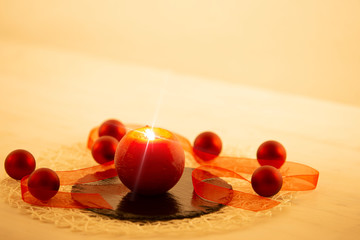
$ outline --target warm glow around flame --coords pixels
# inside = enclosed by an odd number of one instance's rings
[[[146,131],[145,132],[144,134],[147,138],[149,140],[155,140],[155,134],[153,130],[149,128],[148,128],[144,130]]]
[[[138,141],[143,141],[147,142],[152,141],[156,141],[161,139],[168,140],[172,140],[174,139],[174,135],[168,131],[164,129],[154,127],[154,128],[148,126],[140,128],[131,131],[127,134]]]

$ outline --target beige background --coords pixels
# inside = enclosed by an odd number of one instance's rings
[[[54,1],[40,0],[34,1],[0,0],[0,37],[15,41],[36,44],[85,53],[112,59],[118,61],[162,68],[188,74],[201,76],[222,81],[233,82],[290,93],[298,94],[360,106],[360,99],[358,95],[360,74],[360,0],[307,0],[301,1],[271,0],[255,1],[233,0],[218,1],[214,0],[198,0],[168,1],[164,0],[142,1],[110,0],[95,1],[85,0],[73,0]]]
[[[299,193],[288,208],[255,224],[229,232],[189,236],[178,235],[177,239],[211,240],[216,239],[284,239],[358,239],[360,234],[360,193],[358,189],[360,162],[360,101],[358,95],[360,68],[359,24],[360,18],[360,1],[170,1],[20,1],[0,0],[0,166],[9,152],[17,148],[28,149],[37,159],[46,149],[85,141],[89,130],[107,118],[117,118],[125,123],[151,124],[155,121],[157,125],[182,134],[192,141],[200,131],[211,130],[219,133],[226,148],[241,156],[254,157],[258,146],[265,140],[276,139],[286,146],[289,160],[312,166],[320,171],[319,184],[315,191]],[[99,235],[87,235],[40,222],[10,206],[6,201],[0,201],[0,239],[21,240],[25,239],[56,240],[130,239],[123,236]],[[7,177],[4,168],[0,167],[0,180]],[[166,238],[162,236],[156,236],[151,239]]]
[[[265,140],[276,139],[286,146],[287,160],[305,164],[321,171],[317,190],[297,194],[290,206],[271,216],[244,227],[239,222],[239,229],[213,234],[176,235],[176,239],[210,240],[221,239],[235,240],[242,239],[290,239],[358,239],[360,232],[360,193],[358,189],[360,162],[360,107],[350,106],[258,89],[150,68],[109,61],[84,55],[27,44],[19,44],[0,40],[0,51],[5,57],[0,59],[0,65],[4,70],[0,71],[0,166],[3,162],[10,151],[19,148],[27,149],[38,159],[49,149],[58,149],[62,146],[80,142],[85,143],[89,130],[109,117],[117,118],[126,123],[152,124],[154,120],[156,125],[182,134],[192,141],[198,133],[207,130],[218,132],[224,144],[224,151],[239,156],[254,157],[258,146]],[[32,216],[9,205],[6,199],[0,198],[0,239],[19,240],[27,239],[50,240],[61,240],[130,239],[120,234],[115,236],[106,234],[94,235],[83,234],[84,229],[75,232],[36,220],[37,212]],[[0,179],[7,178],[4,168],[0,167]],[[145,239],[169,239],[164,234]],[[63,159],[59,158],[47,160],[55,165]],[[95,161],[89,158],[86,166],[96,165]],[[39,167],[49,167],[45,161]],[[5,191],[0,188],[0,195]]]

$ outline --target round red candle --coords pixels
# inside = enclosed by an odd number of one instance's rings
[[[167,192],[178,182],[184,170],[185,158],[184,151],[176,136],[167,130],[158,128],[145,127],[128,132],[119,143],[115,155],[115,167],[119,177],[124,185],[134,192],[145,195],[155,195]]]

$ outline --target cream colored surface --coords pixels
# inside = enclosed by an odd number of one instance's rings
[[[183,0],[179,1],[173,0],[104,0],[100,1],[82,0],[65,0],[59,1],[37,0],[0,0],[0,36],[19,41],[55,47],[113,59],[119,61],[171,70],[182,73],[290,93],[292,93],[360,106],[359,88],[360,72],[360,0],[307,0],[299,1],[277,0]]]
[[[2,163],[9,152],[16,148],[26,148],[38,157],[45,149],[86,140],[89,129],[110,117],[117,118],[124,122],[150,124],[155,121],[156,125],[178,132],[191,139],[203,130],[213,130],[222,137],[226,149],[236,150],[237,155],[253,157],[260,142],[270,139],[279,140],[286,146],[289,160],[306,164],[320,170],[319,187],[314,191],[299,194],[290,207],[272,217],[238,230],[222,234],[197,236],[196,239],[287,239],[357,239],[360,233],[360,196],[359,192],[360,146],[358,139],[360,139],[360,108],[302,97],[261,90],[240,85],[208,80],[157,69],[128,65],[56,49],[35,46],[30,44],[17,44],[12,41],[0,40],[0,162]],[[59,228],[32,219],[28,216],[20,214],[5,203],[0,202],[0,239],[53,239],[123,239],[123,236],[89,236]],[[4,169],[0,168],[0,179],[6,177]],[[179,239],[185,238],[179,235]]]

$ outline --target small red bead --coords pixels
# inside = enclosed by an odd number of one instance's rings
[[[286,151],[282,144],[276,141],[271,140],[265,142],[260,145],[257,151],[257,157],[258,161],[261,166],[268,165],[270,165],[274,167],[279,168],[285,163],[286,157]]]
[[[115,138],[119,141],[120,141],[122,137],[126,134],[126,129],[124,125],[119,121],[115,119],[111,119],[107,120],[101,124],[98,131],[100,137],[103,136],[111,136]]]
[[[114,158],[118,143],[118,140],[113,137],[109,136],[102,136],[97,139],[94,143],[91,150],[93,158],[96,159],[94,160],[100,164],[101,164],[114,160]]]
[[[34,171],[36,166],[36,162],[35,159],[31,153],[27,151],[22,149],[18,149],[13,151],[9,153],[5,160],[4,165],[6,171],[9,176],[17,180],[19,180],[26,176],[30,174]]]
[[[222,142],[219,136],[216,134],[212,132],[203,132],[197,136],[194,142],[194,153],[202,159],[206,161],[213,159],[219,155],[222,149]]]
[[[40,168],[35,171],[29,176],[28,183],[28,188],[31,194],[36,198],[42,201],[46,201],[50,199],[56,195],[59,189],[60,185],[60,181],[58,176],[55,171],[52,170],[47,168]]]
[[[269,197],[274,195],[279,192],[281,188],[283,183],[283,179],[281,174],[279,170],[276,168],[272,166],[266,165],[268,166],[262,166],[256,169],[253,174],[251,180],[252,187],[257,194],[264,197]]]

